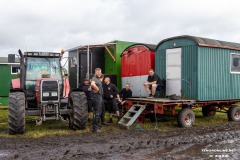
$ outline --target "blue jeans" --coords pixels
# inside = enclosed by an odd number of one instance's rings
[[[100,119],[102,112],[102,95],[98,94],[93,94],[92,100],[93,104],[93,131],[99,130],[100,129],[99,124]]]

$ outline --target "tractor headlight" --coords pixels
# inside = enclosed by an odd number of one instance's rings
[[[51,92],[51,96],[57,96],[58,95],[57,92]]]
[[[43,92],[43,97],[49,97],[49,92]]]

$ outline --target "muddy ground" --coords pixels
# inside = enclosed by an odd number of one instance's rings
[[[138,160],[145,159],[194,159],[240,159],[240,123],[227,123],[223,125],[215,127],[201,128],[194,127],[194,128],[183,129],[177,128],[176,130],[163,132],[155,131],[131,130],[122,130],[121,132],[113,133],[88,133],[71,135],[47,137],[36,139],[29,137],[28,139],[4,138],[0,138],[0,159],[72,159],[134,159]]]

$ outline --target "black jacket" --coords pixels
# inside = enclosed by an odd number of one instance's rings
[[[108,85],[106,84],[103,85],[104,99],[109,100],[115,98],[116,98],[116,96],[118,92],[117,88],[114,84],[110,83]],[[113,98],[110,98],[110,95],[113,95]]]
[[[127,99],[125,98],[132,98],[132,91],[129,89],[127,92],[126,88],[124,88],[118,93],[120,97],[121,97],[123,101]]]
[[[89,91],[88,92],[88,87],[89,89],[90,85],[91,84],[87,85],[83,83],[79,86],[79,90],[80,89],[84,92],[85,92],[87,99],[90,100],[91,98],[91,93],[93,92]]]
[[[159,76],[158,76],[155,72],[153,76],[151,76],[149,75],[147,80],[148,82],[152,82],[157,81],[156,84],[158,84],[162,86],[162,82]]]

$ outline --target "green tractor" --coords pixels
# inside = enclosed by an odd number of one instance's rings
[[[12,80],[10,92],[9,96],[8,117],[9,134],[23,134],[25,131],[25,116],[37,116],[36,125],[40,125],[43,121],[52,120],[60,120],[64,122],[69,125],[69,128],[74,130],[85,129],[87,121],[88,114],[87,105],[87,100],[84,92],[78,89],[74,89],[70,90],[70,87],[68,79],[68,75],[62,67],[61,62],[64,51],[60,53],[46,52],[26,52],[23,54],[19,49],[20,69],[20,78]],[[15,54],[8,54],[8,60],[11,64],[15,62]]]

